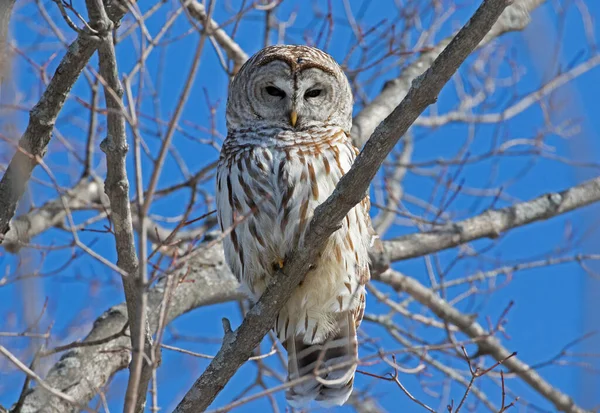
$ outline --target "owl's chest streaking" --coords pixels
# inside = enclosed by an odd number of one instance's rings
[[[223,147],[217,173],[217,205],[219,222],[224,233],[224,248],[227,261],[233,272],[254,298],[258,298],[265,289],[269,277],[274,273],[275,267],[293,249],[302,247],[303,239],[315,208],[329,197],[340,179],[350,168],[356,155],[356,150],[342,130],[332,128],[315,134],[281,132],[277,135],[263,136],[253,132],[228,137]],[[315,271],[311,272],[290,302],[298,301],[294,306],[304,309],[313,306],[315,311],[336,311],[343,306],[354,306],[353,296],[368,277],[368,249],[369,236],[367,228],[368,206],[359,203],[347,216],[341,229],[334,234]]]
[[[274,260],[260,263],[260,269],[242,259],[239,270],[240,279],[254,277],[257,271],[272,267],[272,263],[300,244],[314,209],[332,193],[341,176],[348,171],[355,157],[355,150],[343,131],[333,129],[326,131],[321,131],[318,135],[285,131],[271,135],[251,132],[229,136],[223,147],[217,173],[217,204],[222,232],[230,229],[231,242],[236,255],[246,248],[256,249],[248,253],[259,255],[262,260]]]

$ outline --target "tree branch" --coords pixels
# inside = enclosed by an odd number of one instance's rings
[[[88,34],[80,34],[77,38],[68,48],[67,52],[58,66],[54,75],[39,101],[30,112],[29,123],[19,142],[19,147],[23,149],[25,153],[18,150],[13,157],[0,182],[0,242],[9,229],[9,223],[15,213],[17,204],[24,192],[28,181],[34,168],[37,164],[34,158],[44,156],[51,138],[51,134],[58,116],[72,87],[98,46],[98,42]],[[126,13],[115,0],[109,2],[107,9],[109,19],[117,25]]]
[[[15,356],[11,353],[4,347],[0,345],[0,354],[7,358],[10,361],[19,369],[25,373],[28,377],[36,381],[37,384],[46,391],[70,404],[74,407],[76,407],[80,410],[92,411],[86,407],[88,406],[78,406],[76,401],[68,395],[50,386],[40,377],[37,374],[24,364]]]
[[[99,345],[75,347],[62,355],[60,359],[49,371],[44,381],[53,388],[60,389],[81,405],[87,404],[116,372],[127,367],[130,361],[131,347],[130,338],[124,335]],[[177,281],[185,277],[185,283],[178,283],[172,294],[166,320],[167,324],[186,312],[202,307],[243,298],[243,294],[238,291],[239,284],[226,266],[221,244],[208,241],[199,246],[199,253],[175,274]],[[94,322],[91,330],[82,343],[94,342],[119,333],[128,322],[127,306],[123,303],[109,309]],[[63,399],[54,396],[40,387],[35,387],[26,395],[21,413],[32,413],[41,411],[42,407],[49,412],[74,413],[79,410]],[[148,317],[151,331],[156,331],[167,278],[165,276],[148,292]]]
[[[570,397],[556,389],[546,381],[535,371],[516,357],[508,357],[513,353],[508,350],[494,337],[484,330],[482,326],[467,315],[460,312],[432,291],[414,279],[392,270],[388,270],[374,278],[391,286],[398,291],[406,292],[417,301],[427,307],[440,318],[449,322],[456,326],[464,333],[476,341],[479,347],[479,355],[489,354],[497,361],[504,360],[502,364],[518,376],[553,404],[558,411],[572,413],[586,413],[584,409],[576,405]]]
[[[485,0],[476,12],[424,74],[415,80],[406,97],[376,129],[348,173],[342,177],[334,192],[315,212],[302,250],[293,251],[286,259],[285,274],[278,274],[275,281],[269,286],[256,305],[250,310],[239,328],[227,336],[220,350],[202,375],[194,384],[176,409],[177,413],[204,411],[237,370],[248,358],[267,332],[272,328],[277,313],[306,274],[332,233],[338,229],[341,221],[350,210],[363,199],[372,179],[390,151],[427,106],[435,102],[440,91],[462,63],[481,41],[510,2],[506,0]]]
[[[118,74],[117,63],[113,39],[113,25],[106,12],[102,0],[86,0],[87,8],[91,26],[99,35],[100,45],[98,49],[100,73],[102,79],[107,110],[107,138],[99,145],[106,155],[107,169],[105,184],[105,191],[110,201],[118,261],[117,265],[128,274],[122,278],[126,300],[131,339],[132,356],[124,409],[125,413],[143,412],[145,406],[147,389],[152,376],[152,366],[143,360],[145,355],[148,361],[152,350],[152,339],[147,318],[147,288],[146,271],[140,271],[140,266],[136,251],[132,217],[129,196],[129,184],[127,176],[126,159],[128,148],[125,119],[122,99],[124,92]]]
[[[453,111],[439,115],[422,117],[415,123],[421,126],[438,127],[453,122],[478,123],[496,123],[505,122],[520,114],[544,97],[549,95],[557,89],[594,68],[600,64],[600,53],[581,63],[558,75],[537,90],[523,97],[516,103],[497,113],[473,114],[460,111]]]
[[[560,192],[545,194],[535,199],[497,210],[489,210],[472,218],[450,224],[445,228],[419,233],[410,234],[383,243],[390,261],[397,261],[422,256],[460,245],[477,239],[498,237],[502,232],[571,211],[578,208],[600,201],[600,177],[599,177]]]
[[[200,22],[204,26],[206,31],[210,38],[214,40],[217,44],[223,48],[229,59],[233,60],[234,65],[232,74],[236,74],[244,63],[248,60],[248,56],[244,51],[219,25],[219,24],[208,16],[205,6],[196,0],[189,0],[187,3],[187,9],[191,16]]]
[[[426,52],[421,53],[417,59],[402,70],[402,74],[397,78],[386,83],[381,93],[371,102],[362,109],[353,120],[351,134],[354,144],[360,148],[371,135],[377,126],[404,98],[408,92],[413,80],[420,76],[442,52],[455,36],[453,35],[442,40],[436,45]],[[547,0],[517,0],[506,9],[483,39],[478,45],[477,49],[481,48],[494,39],[505,33],[524,29],[530,21],[529,13]]]
[[[10,62],[8,50],[8,31],[12,10],[16,0],[0,0],[0,92],[5,75],[10,69]]]
[[[16,253],[34,237],[44,232],[53,227],[61,224],[66,216],[67,212],[64,207],[65,201],[71,210],[89,206],[95,203],[100,203],[104,197],[104,185],[92,178],[86,177],[79,181],[75,186],[59,197],[12,220],[10,224],[10,230],[5,234],[2,245],[9,253]]]

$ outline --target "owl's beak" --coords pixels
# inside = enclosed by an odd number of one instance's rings
[[[296,111],[294,110],[293,109],[290,113],[290,125],[291,123],[292,127],[296,127],[295,126],[297,122],[297,118],[298,116]]]

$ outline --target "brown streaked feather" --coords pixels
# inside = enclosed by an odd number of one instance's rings
[[[310,179],[312,196],[313,196],[313,199],[318,200],[319,198],[319,193],[318,184],[313,164],[309,161],[307,165]]]
[[[263,238],[260,234],[256,226],[255,218],[251,218],[249,224],[249,229],[252,235],[260,245],[261,247],[265,248],[266,246],[265,242]]]
[[[323,157],[323,163],[326,176],[327,175],[329,175],[331,171],[331,166],[330,168],[329,160],[326,158],[328,157]]]

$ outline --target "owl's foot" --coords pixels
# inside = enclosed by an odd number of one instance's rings
[[[276,272],[283,269],[284,267],[284,259],[280,258],[279,258],[272,263],[272,267],[275,272]]]

